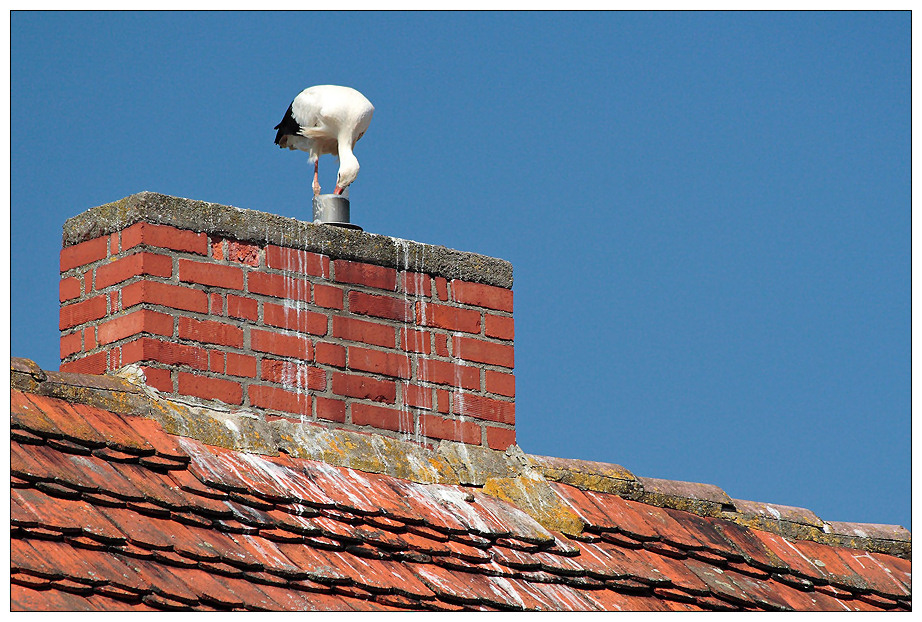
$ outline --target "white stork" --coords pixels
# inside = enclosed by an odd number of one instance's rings
[[[354,182],[359,172],[359,163],[353,152],[354,145],[364,134],[369,126],[374,109],[369,100],[356,90],[348,87],[329,85],[320,85],[307,88],[295,97],[282,120],[274,129],[278,130],[275,142],[282,148],[297,149],[310,153],[309,159],[314,165],[313,191],[316,196],[320,194],[318,175],[320,154],[331,154],[338,157],[340,162],[334,194],[342,194],[350,184]]]

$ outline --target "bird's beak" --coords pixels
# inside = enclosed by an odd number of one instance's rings
[[[339,195],[341,195],[344,189],[339,187],[340,186],[336,186],[334,190],[334,194]]]

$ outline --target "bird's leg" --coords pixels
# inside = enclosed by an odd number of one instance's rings
[[[315,167],[312,187],[315,196],[320,195],[321,189],[318,178],[319,166],[319,160],[314,163]]]

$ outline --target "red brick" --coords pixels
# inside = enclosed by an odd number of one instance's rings
[[[390,326],[342,316],[334,316],[332,323],[332,333],[334,337],[351,341],[361,342],[379,346],[393,348],[396,344],[396,330]]]
[[[205,343],[241,348],[243,344],[243,331],[240,327],[209,320],[198,320],[187,317],[180,317],[178,325],[178,338]]]
[[[273,332],[251,329],[250,336],[251,348],[257,351],[304,360],[311,360],[313,356],[311,343],[306,337],[298,335],[287,335]]]
[[[382,296],[366,294],[361,292],[351,291],[348,296],[350,313],[394,320],[402,322],[411,321],[413,316],[412,307],[410,302],[401,298],[397,298],[390,296]]]
[[[399,432],[414,433],[414,425],[412,416],[397,410],[364,404],[353,403],[351,407],[351,422],[355,425],[367,425],[377,429],[385,429]]]
[[[373,401],[393,404],[396,400],[396,384],[392,381],[377,380],[373,378],[338,372],[333,372],[332,388],[333,394],[349,397],[372,400]]]
[[[403,402],[408,406],[429,410],[433,409],[433,389],[426,387],[421,387],[417,385],[403,383]]]
[[[93,270],[91,269],[83,273],[83,295],[89,295],[93,288]]]
[[[255,267],[259,266],[259,248],[258,246],[234,240],[228,240],[228,260],[246,264]]]
[[[179,259],[179,281],[194,283],[208,286],[219,287],[227,289],[242,290],[244,279],[243,271],[240,267],[206,263],[185,259]]]
[[[400,273],[401,289],[409,295],[417,297],[421,296],[428,297],[431,295],[431,277],[425,273],[407,272]]]
[[[430,346],[431,338],[429,333],[425,331],[409,329],[405,327],[399,328],[400,342],[400,347],[403,351],[427,354],[430,352]]]
[[[217,236],[213,236],[209,238],[210,251],[210,256],[217,261],[223,261],[226,255],[224,248],[225,248],[225,239]]]
[[[315,397],[316,411],[316,416],[321,419],[342,423],[345,423],[346,411],[346,404],[344,401],[322,397]]]
[[[70,304],[64,305],[60,308],[59,323],[59,328],[62,330],[94,320],[104,317],[108,312],[107,296],[98,296],[98,297]]]
[[[63,359],[73,354],[82,350],[82,338],[81,331],[77,331],[77,332],[61,336],[60,343],[60,358]]]
[[[416,321],[419,325],[444,329],[454,331],[479,334],[481,325],[480,311],[435,304],[430,304],[421,301],[416,304]]]
[[[315,361],[320,364],[328,365],[337,367],[344,368],[346,364],[346,348],[342,346],[325,342],[317,342],[315,350]]]
[[[515,376],[512,374],[508,374],[491,370],[485,370],[485,388],[487,392],[510,397],[515,397]]]
[[[348,283],[392,291],[396,291],[397,274],[395,269],[370,264],[341,260],[334,260],[334,281]]]
[[[326,387],[326,372],[319,368],[289,361],[264,359],[261,365],[261,379],[282,385],[288,388],[296,388],[323,391]]]
[[[441,333],[434,333],[435,351],[436,355],[444,357],[450,356],[448,345],[448,335]]]
[[[437,295],[440,300],[444,301],[448,301],[448,293],[447,280],[443,277],[435,277],[435,282]]]
[[[108,352],[103,351],[98,353],[86,356],[60,365],[60,372],[91,374],[92,375],[103,375],[107,370]]]
[[[60,271],[65,272],[73,268],[86,265],[105,258],[108,250],[108,236],[103,236],[74,245],[63,248],[60,254]]]
[[[138,281],[121,289],[121,300],[122,308],[128,308],[141,303],[149,303],[177,309],[201,313],[208,313],[208,297],[206,293],[196,289],[151,281]]]
[[[178,393],[207,399],[216,399],[228,404],[242,404],[242,386],[238,382],[182,372],[178,373]]]
[[[514,321],[512,317],[486,314],[485,319],[484,333],[488,337],[505,340],[514,340]]]
[[[314,303],[319,306],[327,308],[342,310],[344,307],[344,293],[343,289],[337,286],[330,286],[316,283],[313,285],[314,293]]]
[[[455,414],[502,423],[513,425],[515,421],[515,402],[505,402],[493,399],[465,393],[456,394],[455,404],[453,410]]]
[[[411,374],[409,358],[404,354],[384,352],[382,351],[350,346],[348,350],[348,365],[349,369],[408,379]]]
[[[289,300],[295,300],[310,302],[311,296],[311,284],[304,279],[281,275],[254,271],[249,273],[247,279],[247,289],[249,293],[258,294]]]
[[[208,251],[208,239],[206,234],[179,229],[170,226],[147,223],[138,223],[121,231],[121,242],[122,252],[141,244],[201,255],[206,255]]]
[[[220,293],[209,293],[209,314],[215,316],[221,316],[225,314],[224,296]]]
[[[496,365],[510,368],[514,368],[514,350],[512,345],[492,343],[473,338],[454,335],[452,345],[454,356],[464,360]]]
[[[117,346],[107,350],[108,356],[108,369],[111,370],[120,368],[123,364],[122,365],[121,349]]]
[[[300,332],[321,336],[327,333],[328,318],[324,314],[303,309],[291,308],[266,302],[263,305],[263,320],[264,324]]]
[[[329,258],[315,253],[272,245],[267,245],[266,250],[266,263],[269,268],[296,272],[309,275],[328,277],[330,273]]]
[[[61,306],[60,312],[59,329],[64,330],[91,321],[100,319],[107,314],[107,300],[105,296],[96,296],[96,297],[70,304]]]
[[[120,246],[119,241],[119,232],[115,232],[109,235],[109,255],[112,256],[118,254]]]
[[[59,297],[61,302],[80,297],[82,293],[82,286],[80,282],[77,278],[70,277],[61,280],[59,284]]]
[[[233,376],[252,378],[256,376],[257,362],[255,357],[230,352],[226,354],[226,374]]]
[[[125,315],[109,320],[99,325],[97,332],[97,338],[100,344],[109,344],[124,338],[145,333],[167,336],[173,336],[174,321],[171,315],[145,309],[140,309]]]
[[[480,368],[469,366],[464,366],[453,363],[429,359],[423,359],[418,362],[417,371],[417,377],[420,381],[446,385],[471,390],[480,390]]]
[[[209,364],[209,370],[216,373],[225,374],[226,363],[225,352],[215,350],[208,352]]]
[[[231,294],[227,294],[227,315],[230,317],[255,321],[258,319],[258,302],[253,299],[238,296]]]
[[[251,384],[248,388],[248,395],[250,406],[299,414],[307,416],[311,416],[311,397],[308,393],[288,391],[280,388]]]
[[[450,410],[450,392],[443,389],[436,389],[437,410],[441,413],[448,414]]]
[[[96,332],[96,326],[89,326],[91,327],[84,328],[82,332],[83,333],[84,351],[91,351],[97,347]]]
[[[515,444],[516,440],[515,430],[511,429],[488,426],[486,429],[487,443],[492,450],[504,451],[510,446]]]
[[[91,298],[67,305],[62,305],[58,327],[63,330],[105,317],[108,310],[105,296],[96,296],[95,298]]]
[[[172,273],[172,259],[167,256],[144,252],[139,252],[122,258],[110,263],[97,267],[95,273],[95,289],[100,290],[134,277],[144,275],[168,278]]]
[[[169,366],[184,365],[201,370],[206,370],[210,367],[208,353],[202,348],[195,346],[164,341],[148,337],[142,337],[122,345],[122,354],[123,364],[139,362],[154,362]]]
[[[143,366],[141,368],[145,375],[146,384],[161,391],[168,392],[173,392],[173,385],[170,370]]]
[[[455,301],[460,303],[489,308],[502,311],[513,312],[513,294],[512,290],[494,286],[457,280],[453,280],[451,284],[452,296]]]
[[[474,422],[448,419],[435,415],[420,414],[420,433],[425,437],[461,442],[469,444],[480,445],[482,440],[481,427]]]

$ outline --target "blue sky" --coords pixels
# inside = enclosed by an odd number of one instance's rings
[[[97,205],[147,190],[310,219],[310,170],[305,154],[278,150],[273,130],[295,93],[315,83],[358,87],[377,107],[371,127],[355,150],[363,169],[351,189],[352,219],[368,231],[501,257],[514,263],[518,440],[525,452],[619,463],[638,475],[718,484],[732,497],[805,507],[830,520],[910,525],[911,407],[911,21],[909,13],[79,13],[13,13],[11,17],[11,353],[58,369],[58,258],[63,220]],[[321,160],[321,183],[328,192],[335,181],[335,161]]]

